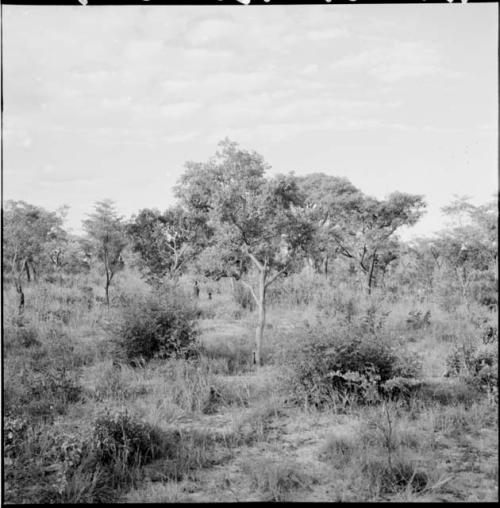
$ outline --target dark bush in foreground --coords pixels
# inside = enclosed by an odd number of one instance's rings
[[[184,358],[192,356],[195,352],[195,345],[197,334],[195,325],[198,313],[196,308],[187,299],[179,298],[170,295],[165,297],[151,296],[141,301],[130,304],[123,308],[119,319],[113,332],[117,355],[120,359],[132,362],[139,359],[148,360],[155,358],[179,357]]]
[[[383,384],[394,378],[411,378],[419,375],[420,365],[418,358],[392,346],[388,341],[375,335],[365,334],[354,328],[332,330],[322,323],[315,327],[303,330],[299,336],[280,351],[278,360],[285,368],[287,383],[297,401],[320,406],[338,399],[339,395],[356,395],[361,401],[368,402],[373,399],[377,399]]]
[[[161,434],[156,427],[138,420],[125,411],[112,414],[107,413],[97,418],[94,427],[93,440],[98,459],[102,464],[121,463],[131,466],[145,464],[159,457],[163,451],[163,442]]]
[[[74,492],[68,496],[70,483],[74,485],[73,476],[85,466],[86,457],[92,453],[87,439],[72,432],[50,425],[31,426],[26,418],[4,418],[4,468],[5,481],[4,488],[5,502],[10,503],[48,503],[77,502],[83,499],[87,502],[108,501],[112,499],[110,489],[105,486],[102,479],[94,467],[92,469],[92,480],[83,485],[79,481],[78,490],[81,495],[74,497]],[[87,496],[82,497],[85,491]]]

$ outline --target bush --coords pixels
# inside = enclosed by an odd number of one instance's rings
[[[166,296],[150,296],[137,302],[130,303],[123,308],[120,316],[112,331],[117,359],[132,362],[137,359],[150,360],[154,358],[189,357],[195,354],[195,343],[198,335],[195,326],[198,313],[195,307],[186,299],[171,294]]]
[[[327,324],[319,322],[314,328],[301,329],[300,337],[291,348],[289,343],[278,353],[279,361],[284,365],[288,384],[296,401],[301,401],[318,406],[338,400],[339,394],[354,394],[366,403],[378,396],[378,392],[384,382],[396,377],[414,377],[420,374],[420,363],[415,354],[411,355],[400,348],[398,351],[386,340],[352,327],[329,330]]]
[[[137,420],[126,411],[122,412],[118,411],[114,413],[107,412],[98,417],[95,422],[93,436],[93,443],[99,460],[102,464],[121,463],[130,466],[136,466],[145,464],[159,457],[164,452],[162,435],[157,428],[149,424]]]
[[[472,343],[464,343],[456,345],[446,359],[447,371],[445,375],[463,377],[466,381],[479,387],[492,389],[496,387],[498,382],[498,348],[496,344],[489,344],[478,346]]]
[[[33,426],[29,425],[27,420],[22,418],[6,418],[4,422],[5,500],[9,503],[56,503],[71,501],[65,495],[69,480],[76,470],[80,466],[85,455],[90,451],[85,438],[72,432],[65,431],[52,425]]]
[[[387,461],[379,457],[367,457],[362,467],[361,471],[363,476],[366,480],[370,490],[378,495],[396,492],[409,489],[414,492],[420,492],[425,489],[429,481],[429,477],[425,471],[416,467],[416,465],[404,457],[398,457],[393,459],[393,463],[388,464]]]

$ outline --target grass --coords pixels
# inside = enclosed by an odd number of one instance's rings
[[[292,347],[290,335],[298,337],[305,326],[315,327],[321,315],[333,326],[367,319],[370,300],[349,287],[340,285],[332,297],[324,280],[312,298],[307,280],[289,282],[284,289],[273,290],[264,345],[267,366],[256,371],[251,363],[255,315],[233,300],[229,285],[222,281],[209,301],[203,286],[198,304],[202,311],[198,358],[154,360],[137,368],[113,358],[107,335],[107,324],[115,320],[121,305],[139,295],[146,296],[149,290],[136,274],[121,272],[112,290],[112,306],[109,312],[95,297],[100,295],[99,281],[91,278],[60,284],[37,283],[26,286],[26,308],[21,321],[17,316],[16,293],[8,287],[4,294],[5,421],[14,429],[6,450],[6,502],[76,502],[291,501],[433,501],[495,500],[497,496],[497,396],[458,377],[442,378],[446,357],[461,340],[478,340],[482,324],[493,317],[481,308],[446,310],[436,301],[417,302],[406,297],[391,301],[376,293],[372,301],[378,306],[366,326],[377,326],[395,345],[402,344],[423,357],[422,381],[404,399],[367,404],[349,399],[320,409],[293,405],[275,353],[279,347]],[[112,460],[102,461],[91,445],[99,415],[123,413],[125,408],[149,438],[142,441],[145,453],[124,453],[120,447],[129,441],[122,439]],[[430,312],[429,325],[408,324],[409,312]]]
[[[304,465],[296,462],[288,461],[274,461],[266,459],[259,459],[257,460],[248,460],[244,461],[242,466],[243,470],[250,480],[252,487],[256,488],[261,493],[263,501],[284,502],[293,500],[294,492],[299,489],[309,489],[311,484],[315,481],[306,471]]]

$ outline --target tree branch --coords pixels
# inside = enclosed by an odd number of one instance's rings
[[[241,279],[240,280],[240,281],[243,285],[249,289],[256,303],[259,305],[259,301],[251,285],[245,281]]]
[[[266,268],[262,264],[252,253],[247,250],[246,254],[249,256],[252,261],[257,267],[260,270],[258,271],[262,271]]]
[[[354,257],[339,240],[334,236],[334,240],[340,248],[345,256],[349,258],[354,259]]]
[[[279,277],[284,273],[287,271],[288,267],[285,267],[274,275],[274,276],[271,277],[265,285],[266,290],[278,277]]]

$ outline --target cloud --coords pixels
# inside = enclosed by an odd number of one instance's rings
[[[3,140],[5,148],[18,147],[27,149],[30,148],[33,142],[32,134],[26,129],[22,128],[3,128]]]
[[[336,39],[340,37],[346,37],[350,35],[350,33],[347,29],[343,28],[328,28],[330,29],[314,30],[307,32],[306,37],[313,41],[329,41],[333,39]]]
[[[436,49],[417,42],[403,42],[383,48],[376,48],[363,51],[354,56],[343,58],[331,64],[330,68],[334,70],[361,71],[366,72],[382,82],[393,83],[403,79],[434,75],[438,76],[459,77],[459,73],[443,68],[440,56]]]
[[[167,104],[160,106],[160,110],[161,114],[169,118],[176,119],[184,118],[190,116],[194,113],[200,110],[203,106],[200,102],[186,101],[187,102],[182,102]]]
[[[188,27],[187,33],[185,37],[186,42],[193,46],[204,46],[216,42],[220,42],[228,38],[237,37],[241,35],[240,28],[237,23],[230,19],[218,18],[208,18],[194,23],[192,27]]]
[[[189,131],[191,132],[180,133],[171,135],[166,137],[165,140],[167,143],[172,144],[177,143],[181,143],[192,140],[199,136],[199,132],[197,131]]]

